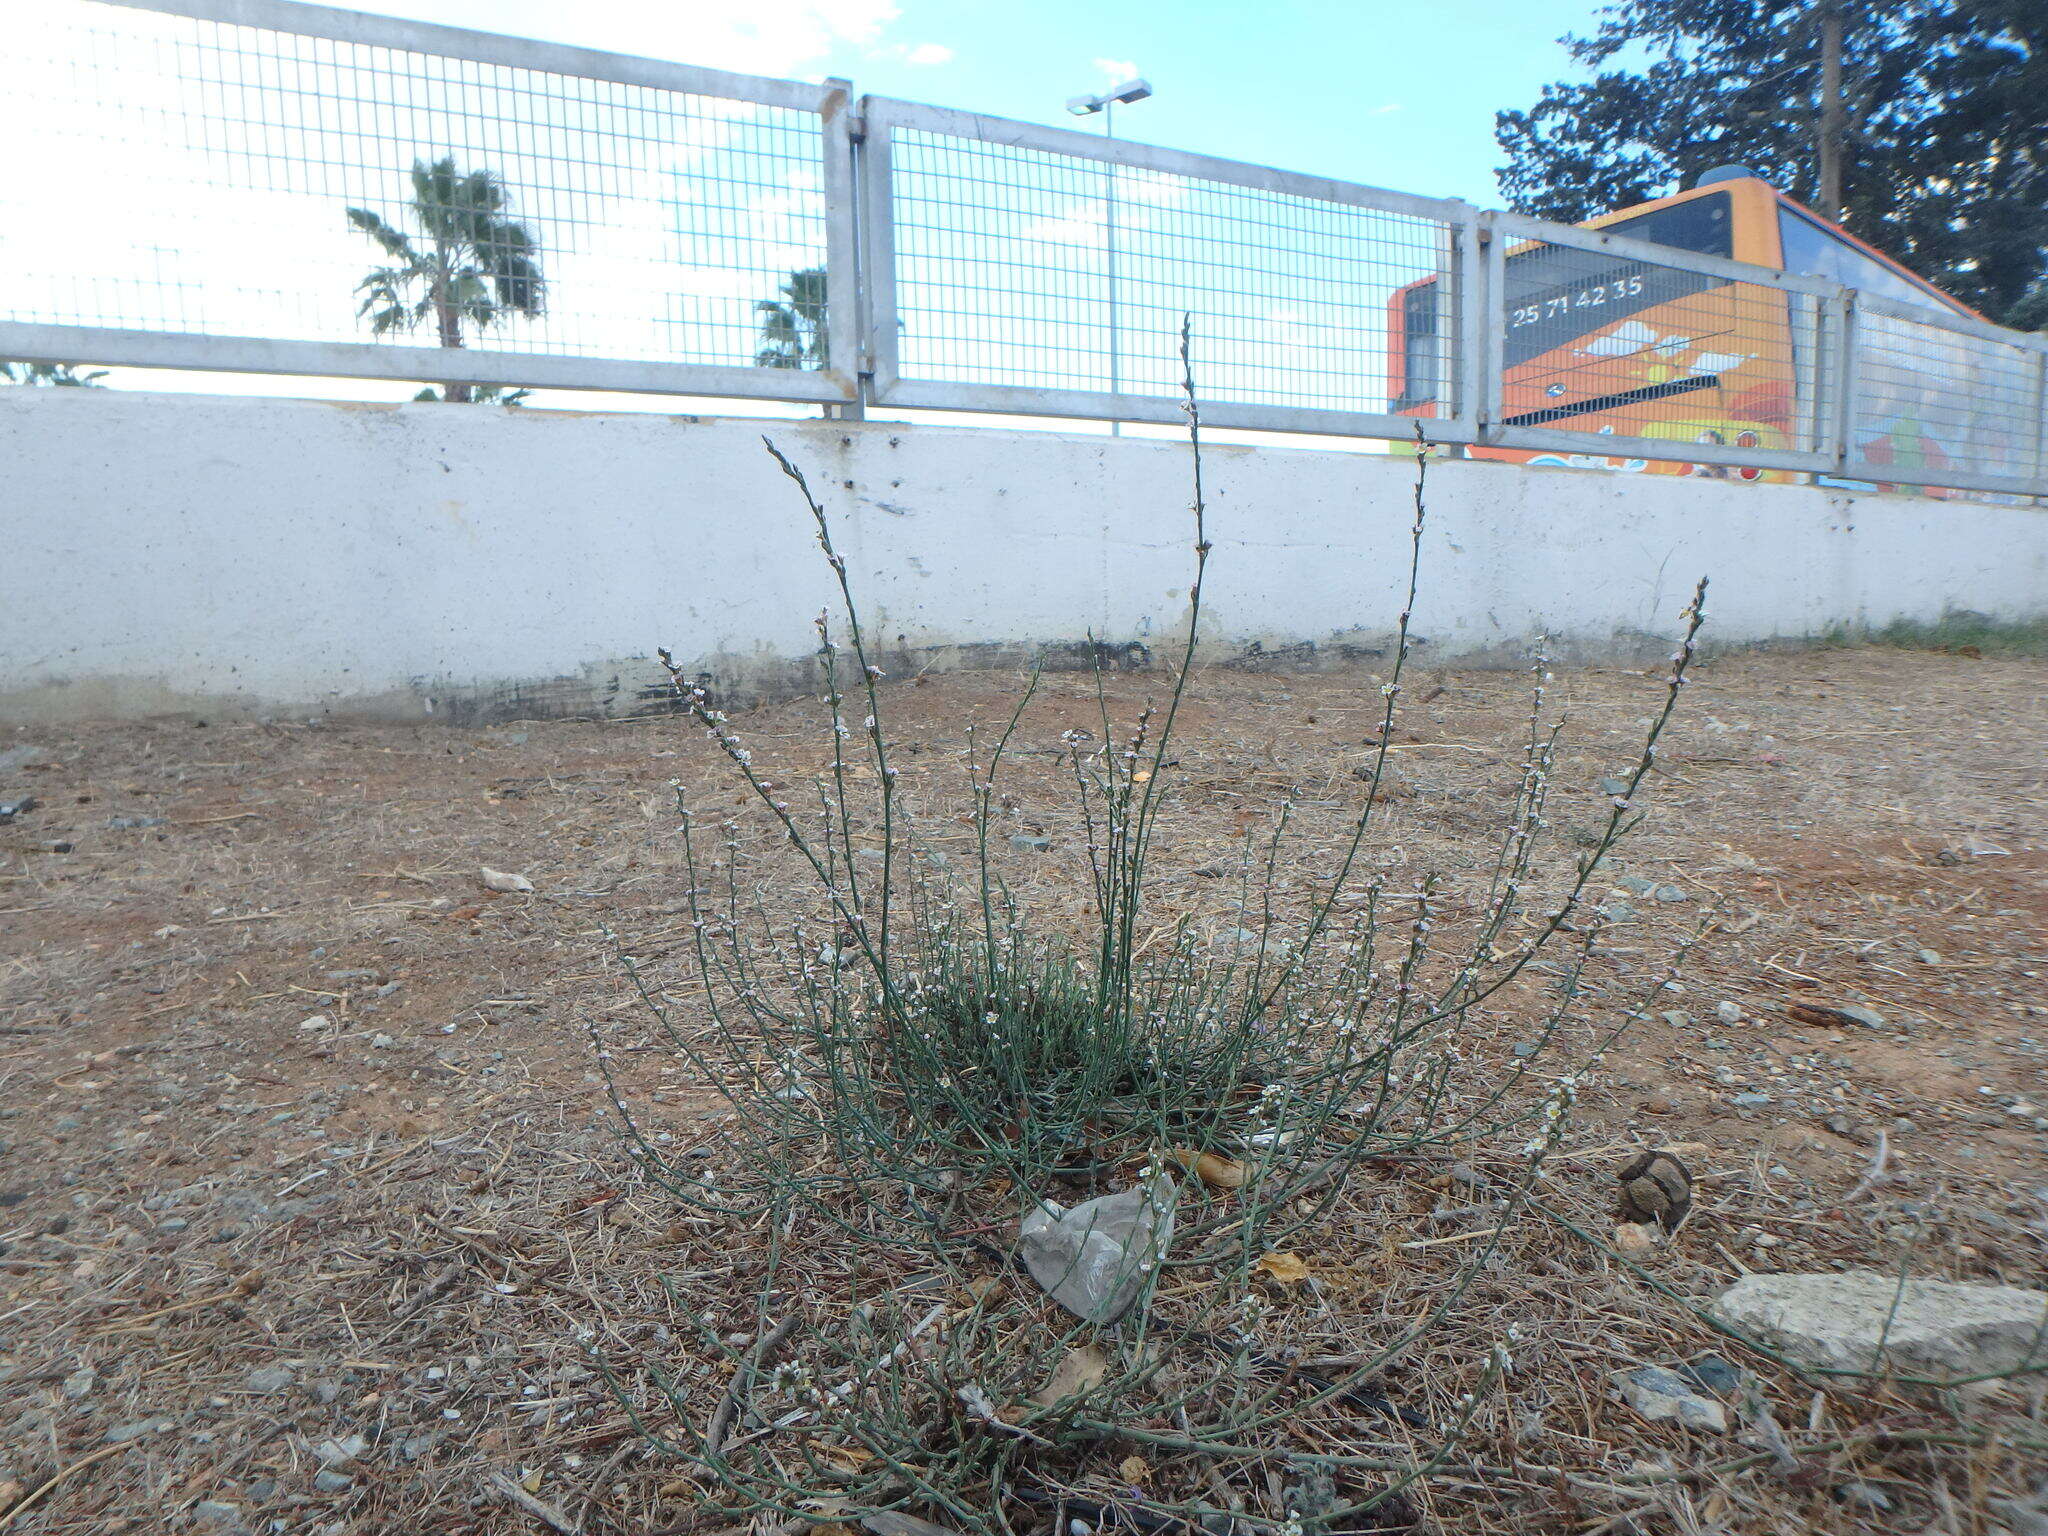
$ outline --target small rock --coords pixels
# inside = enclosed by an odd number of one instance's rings
[[[344,1438],[328,1438],[318,1442],[312,1448],[314,1456],[327,1468],[340,1468],[355,1462],[368,1447],[368,1440],[361,1434],[354,1434]]]
[[[317,1491],[330,1494],[344,1493],[352,1489],[354,1485],[353,1479],[347,1475],[330,1469],[324,1469],[314,1474],[313,1485]]]
[[[40,802],[33,796],[23,796],[0,801],[0,823],[6,823],[37,808]]]
[[[1902,1288],[1896,1275],[1854,1272],[1838,1274],[1748,1275],[1722,1295],[1710,1309],[1717,1320],[1756,1337],[1805,1365],[1865,1372],[1887,1366],[1911,1374],[1941,1378],[1988,1375],[2048,1363],[2042,1325],[2048,1314],[2048,1291],[1911,1279]]]
[[[1654,899],[1662,903],[1682,903],[1691,900],[1690,895],[1680,887],[1674,884],[1665,883],[1656,886],[1653,893]]]
[[[189,1222],[186,1218],[178,1217],[170,1217],[158,1222],[158,1230],[169,1233],[176,1233],[184,1231],[189,1226]]]
[[[243,1490],[246,1497],[253,1503],[265,1503],[275,1497],[278,1487],[274,1480],[265,1478],[247,1484]]]
[[[379,1032],[373,1035],[371,1042],[372,1047],[376,1049],[389,1049],[394,1047],[397,1043],[394,1037],[387,1033]]]
[[[92,1366],[86,1364],[66,1377],[62,1384],[63,1395],[69,1400],[74,1402],[82,1399],[90,1393],[97,1380],[97,1374]]]
[[[1876,1486],[1859,1480],[1852,1480],[1835,1487],[1834,1497],[1843,1504],[1879,1512],[1887,1512],[1893,1508],[1893,1500]]]
[[[1884,1016],[1875,1009],[1861,1006],[1849,1006],[1838,1010],[1850,1019],[1871,1029],[1882,1029],[1887,1025]]]
[[[1657,888],[1657,883],[1644,877],[1634,876],[1622,876],[1615,882],[1619,888],[1628,894],[1640,897],[1652,896]]]
[[[200,1500],[193,1508],[193,1516],[202,1524],[216,1529],[231,1530],[239,1528],[242,1520],[241,1511],[237,1505],[224,1500]]]
[[[254,1368],[246,1376],[246,1385],[252,1391],[265,1394],[278,1394],[289,1390],[295,1384],[295,1373],[289,1368],[278,1364]]]
[[[1601,904],[1597,909],[1598,913],[1610,923],[1619,924],[1631,922],[1636,919],[1635,910],[1627,903],[1616,900]]]
[[[1613,1245],[1616,1251],[1630,1257],[1638,1257],[1654,1250],[1660,1241],[1660,1229],[1651,1223],[1630,1222],[1618,1224],[1613,1231]]]
[[[1703,1390],[1725,1400],[1732,1399],[1750,1379],[1749,1373],[1731,1364],[1718,1354],[1710,1352],[1700,1355],[1678,1368],[1678,1374]]]
[[[1042,852],[1049,851],[1052,845],[1051,837],[1019,833],[1009,834],[1008,842],[1013,849],[1025,852]]]
[[[1720,1403],[1699,1393],[1676,1372],[1661,1366],[1646,1366],[1614,1373],[1610,1377],[1632,1408],[1648,1422],[1675,1421],[1689,1428],[1719,1432],[1727,1430],[1726,1414]]]
[[[166,1418],[150,1418],[131,1422],[108,1429],[104,1437],[106,1442],[115,1444],[126,1443],[149,1434],[164,1432],[174,1427],[176,1421]]]
[[[1761,1108],[1773,1102],[1773,1096],[1769,1093],[1757,1091],[1747,1091],[1733,1096],[1730,1102],[1737,1108]]]
[[[1665,1010],[1658,1015],[1666,1023],[1675,1028],[1682,1028],[1689,1027],[1693,1022],[1690,1014],[1683,1010]]]
[[[487,866],[480,866],[480,880],[486,888],[499,893],[528,893],[534,890],[531,881],[522,874],[502,872]]]
[[[117,816],[109,818],[107,825],[112,830],[127,830],[149,828],[166,825],[168,819],[161,816]]]
[[[1522,1041],[1515,1044],[1512,1048],[1512,1053],[1516,1058],[1526,1060],[1535,1057],[1538,1053],[1539,1048],[1534,1042]]]
[[[1739,1005],[1729,1000],[1722,1000],[1716,1004],[1716,1017],[1724,1024],[1735,1024],[1743,1019],[1743,1011]]]
[[[1597,785],[1599,792],[1610,797],[1621,797],[1629,794],[1629,783],[1625,779],[1610,776],[1600,778]]]
[[[1943,961],[1943,955],[1937,950],[1930,948],[1920,948],[1916,953],[1916,957],[1920,963],[1931,965],[1940,965]]]
[[[1841,1114],[1835,1114],[1827,1117],[1823,1122],[1824,1128],[1833,1134],[1846,1139],[1857,1140],[1857,1125],[1851,1117]]]

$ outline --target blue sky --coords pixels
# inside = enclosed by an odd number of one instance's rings
[[[754,72],[804,77],[847,76],[860,90],[1030,120],[1067,122],[1065,98],[1104,85],[1111,65],[1133,65],[1156,86],[1156,98],[1119,113],[1119,136],[1496,207],[1494,111],[1531,104],[1543,83],[1572,74],[1558,37],[1589,29],[1598,5],[1577,0],[1266,0],[1262,5],[1193,0],[1047,0],[1024,6],[967,0],[627,0],[369,0],[361,9]]]

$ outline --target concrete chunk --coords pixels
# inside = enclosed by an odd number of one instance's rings
[[[1937,1378],[1971,1377],[2048,1364],[2048,1291],[1909,1279],[1902,1290],[1896,1276],[1855,1273],[1751,1275],[1734,1285],[1713,1304],[1712,1313],[1720,1321],[1810,1366],[1866,1371],[1884,1369]]]

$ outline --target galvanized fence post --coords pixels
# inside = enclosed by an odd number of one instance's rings
[[[820,114],[823,156],[823,184],[826,231],[827,367],[847,388],[847,403],[825,406],[827,416],[856,421],[866,414],[861,385],[861,282],[857,216],[859,192],[855,158],[856,120],[851,80],[833,76],[825,81],[827,92]]]
[[[899,339],[893,197],[893,137],[890,125],[872,110],[873,97],[862,97],[860,115],[863,127],[859,181],[861,245],[860,266],[863,287],[861,380],[864,399],[871,404],[885,399],[899,376]]]

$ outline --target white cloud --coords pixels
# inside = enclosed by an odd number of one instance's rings
[[[938,43],[926,42],[911,47],[904,53],[904,63],[913,66],[938,66],[951,62],[955,57],[955,52],[951,47]]]
[[[1138,76],[1140,72],[1135,62],[1097,56],[1093,61],[1093,67],[1104,76],[1106,85],[1121,84]]]
[[[1403,103],[1386,103],[1370,109],[1368,115],[1381,116],[1397,113],[1403,110]]]

